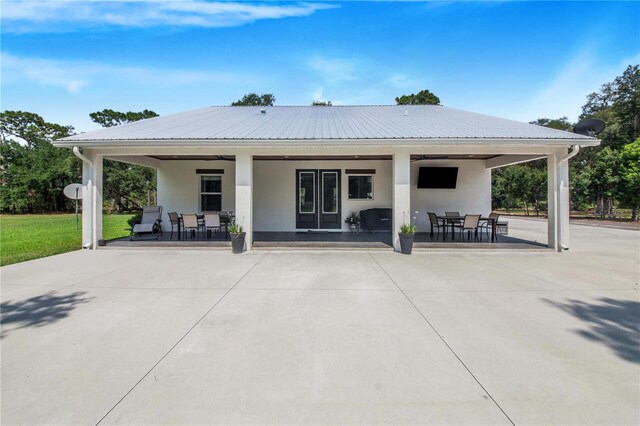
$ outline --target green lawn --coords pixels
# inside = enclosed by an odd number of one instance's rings
[[[63,253],[81,248],[81,229],[76,230],[75,214],[44,214],[40,215],[0,215],[0,266]],[[127,220],[131,215],[103,215],[103,238],[107,240],[129,235]]]

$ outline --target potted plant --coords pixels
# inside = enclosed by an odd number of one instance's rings
[[[351,211],[349,215],[345,220],[345,221],[349,226],[349,227],[352,232],[356,230],[360,222],[360,218],[358,212],[354,211]]]
[[[228,225],[228,230],[230,234],[232,246],[232,252],[236,254],[242,253],[244,251],[246,234],[243,230],[243,227],[234,221],[233,221]]]
[[[415,234],[417,230],[417,226],[412,222],[402,222],[404,223],[400,226],[399,239],[401,251],[402,254],[406,254],[408,255],[412,253],[412,250]]]

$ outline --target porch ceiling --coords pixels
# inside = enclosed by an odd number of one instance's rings
[[[262,155],[252,157],[256,161],[323,161],[366,160],[392,160],[392,155],[290,155],[274,155],[268,156]],[[235,161],[235,156],[231,155],[148,155],[147,157],[163,161]],[[485,160],[501,156],[497,154],[435,154],[433,155],[411,155],[411,161],[451,159],[460,160]]]

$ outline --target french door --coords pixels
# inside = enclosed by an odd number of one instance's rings
[[[342,225],[341,220],[341,170],[327,169],[298,169],[296,173],[296,229],[340,229]]]

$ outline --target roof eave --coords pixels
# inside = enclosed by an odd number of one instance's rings
[[[74,146],[90,148],[147,147],[159,146],[192,147],[211,146],[229,148],[245,148],[254,146],[259,148],[276,147],[306,147],[317,145],[333,147],[340,146],[373,146],[408,147],[429,145],[434,146],[460,145],[465,146],[485,146],[492,144],[507,146],[511,145],[518,146],[526,145],[567,147],[576,145],[585,146],[597,146],[602,142],[594,138],[567,138],[559,139],[537,138],[426,138],[348,139],[121,139],[117,140],[93,139],[76,139],[70,140],[66,138],[52,142],[54,146],[70,148]]]

